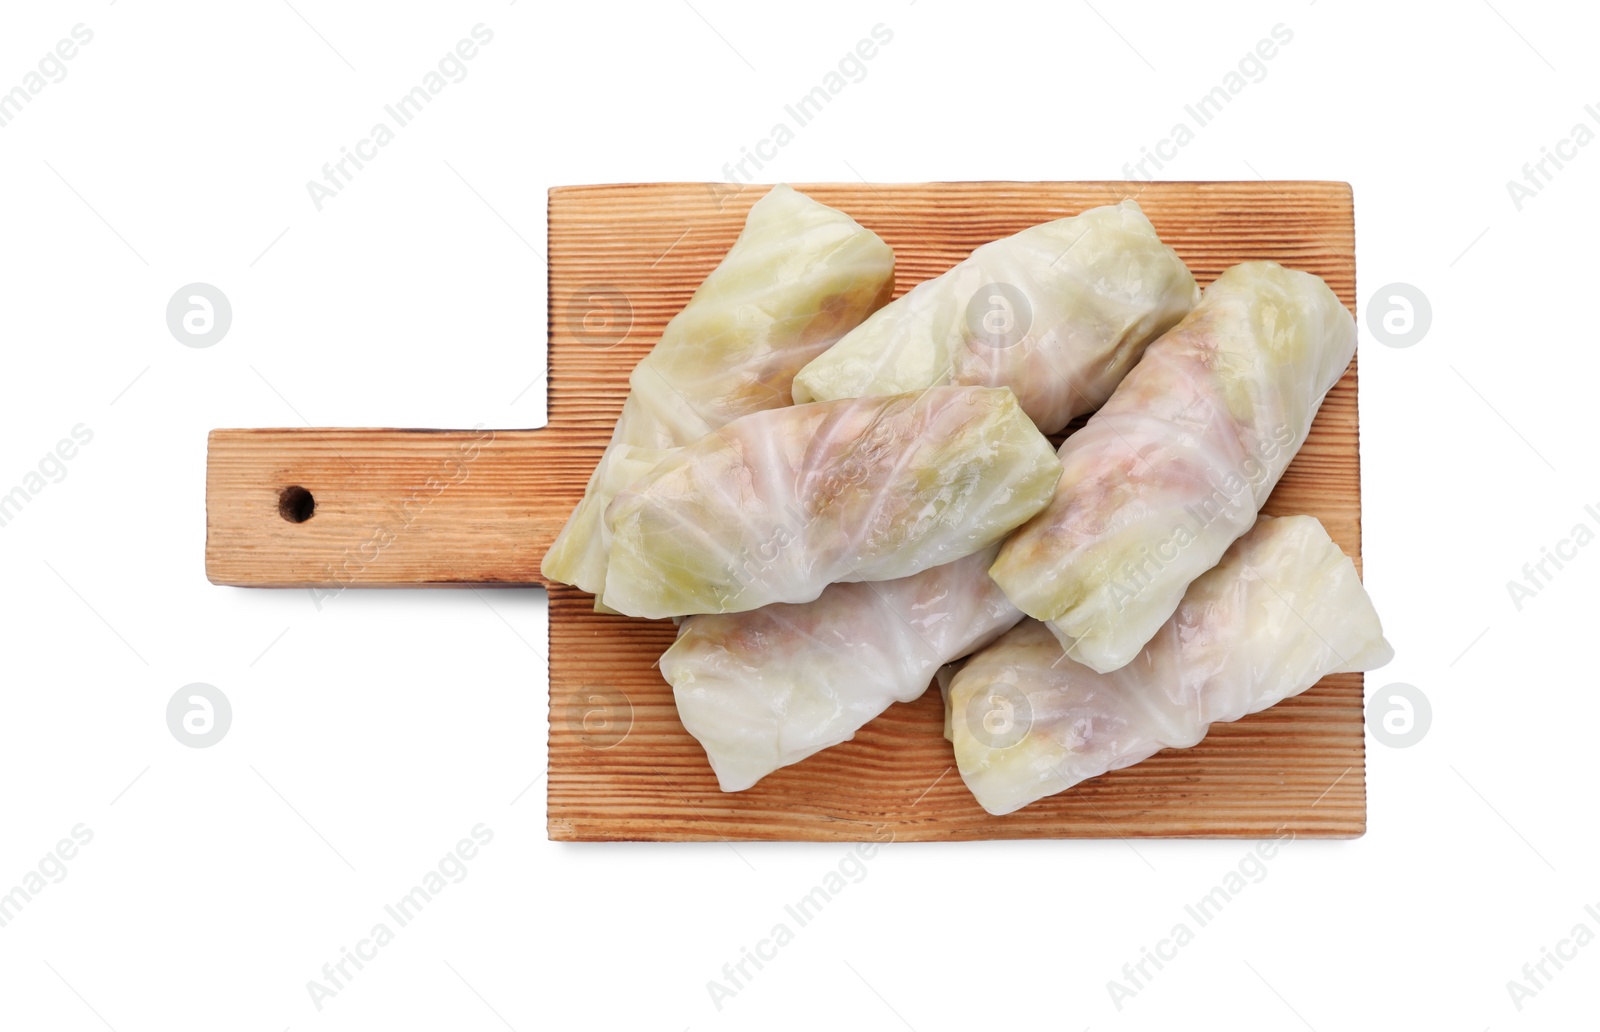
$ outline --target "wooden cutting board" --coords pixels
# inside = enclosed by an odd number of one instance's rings
[[[595,614],[590,595],[551,584],[548,833],[558,840],[918,840],[1162,836],[1256,837],[1281,833],[1353,838],[1366,830],[1362,674],[1337,675],[1264,713],[1217,727],[1195,749],[1167,752],[1001,818],[977,807],[954,769],[937,690],[891,709],[848,742],[770,776],[745,793],[721,794],[699,745],[682,727],[655,661],[675,637],[672,623]],[[540,430],[275,429],[214,431],[209,438],[206,573],[218,585],[338,588],[459,584],[541,584],[539,561],[585,487],[626,395],[628,374],[736,238],[749,208],[765,189],[692,183],[554,188],[549,197],[549,424]],[[1269,258],[1319,275],[1355,311],[1353,196],[1347,183],[1053,183],[817,184],[798,187],[879,233],[896,250],[896,294],[946,270],[982,243],[1098,205],[1134,197],[1204,286],[1235,262]],[[1315,514],[1359,568],[1361,539],[1356,369],[1354,363],[1325,401],[1308,440],[1265,507],[1270,514]]]

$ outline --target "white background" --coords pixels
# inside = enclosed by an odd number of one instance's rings
[[[1505,985],[1600,905],[1592,796],[1598,548],[1587,548],[1518,612],[1505,584],[1600,504],[1594,461],[1596,146],[1588,146],[1519,212],[1505,186],[1600,104],[1592,16],[1565,4],[1428,6],[1386,2],[951,4],[538,4],[140,3],[8,4],[0,37],[0,88],[10,89],[80,22],[95,38],[0,134],[0,273],[4,356],[0,494],[12,488],[79,422],[95,437],[0,535],[6,677],[0,731],[0,890],[16,883],[79,822],[94,838],[0,934],[0,1026],[22,1029],[546,1028],[970,1028],[1018,1022],[1046,1028],[1571,1028],[1595,1010],[1600,944],[1586,948],[1518,1011]],[[545,606],[541,591],[351,592],[317,610],[305,592],[218,589],[202,575],[204,435],[220,425],[538,426],[543,386],[516,397],[543,367],[545,190],[553,184],[714,179],[881,21],[894,39],[765,172],[764,180],[1115,179],[1281,22],[1294,39],[1161,174],[1166,179],[1348,179],[1356,190],[1362,311],[1384,283],[1414,283],[1432,300],[1432,330],[1409,350],[1361,341],[1366,578],[1399,656],[1368,683],[1411,682],[1432,700],[1433,728],[1408,750],[1369,743],[1370,832],[1358,842],[1297,842],[1119,1012],[1105,986],[1247,854],[1246,841],[893,845],[720,1012],[705,987],[844,856],[840,845],[562,846],[544,839]],[[305,986],[480,821],[495,837],[447,891],[319,1012]],[[304,188],[481,21],[495,37],[447,90],[319,213]],[[233,328],[211,349],[181,347],[164,324],[168,297],[194,280],[217,284],[233,302]],[[181,746],[164,723],[168,697],[196,680],[222,688],[235,711],[228,737],[208,750]]]

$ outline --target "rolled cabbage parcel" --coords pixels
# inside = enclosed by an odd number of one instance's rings
[[[1352,564],[1313,516],[1262,517],[1253,530],[1234,543],[1217,566],[1193,582],[1176,612],[1132,662],[1107,675],[1072,660],[1044,624],[1026,620],[969,660],[948,685],[948,725],[959,771],[981,805],[992,814],[1005,814],[1092,777],[1139,762],[1166,747],[1194,747],[1214,722],[1233,721],[1307,690],[1328,673],[1373,670],[1393,658],[1376,613]]]
[[[1268,262],[1254,262],[1231,267],[1206,290],[1200,304],[1178,325],[1152,344],[1102,408],[1059,449],[1064,471],[1052,503],[1007,541],[990,573],[1020,610],[1048,624],[1074,659],[1103,674],[1129,662],[1173,613],[1192,580],[1215,564],[1232,541],[1247,530],[1308,433],[1319,406],[1355,354],[1355,326],[1351,314],[1320,278]]]
[[[1126,201],[1033,227],[977,248],[967,259],[883,308],[800,371],[793,382],[796,403],[893,393],[946,384],[1011,387],[1031,419],[1046,433],[1057,432],[1076,416],[1103,404],[1149,343],[1180,320],[1199,298],[1196,282],[1177,253],[1162,242],[1136,202]]]
[[[612,541],[603,604],[622,614],[652,618],[752,610],[775,602],[810,602],[832,582],[895,580],[969,555],[996,543],[1048,503],[1061,471],[1055,453],[1006,388],[944,387],[900,395],[819,403],[752,413],[674,453],[617,496],[606,513]]]
[[[940,667],[986,644],[1022,618],[986,573],[999,546],[905,578],[874,583],[836,583],[808,604],[773,604],[750,612],[691,616],[682,622],[677,639],[660,660],[660,670],[673,688],[681,722],[701,743],[724,792],[743,791],[773,771],[845,741],[894,702],[910,702],[924,694]]]
[[[892,294],[894,259],[890,246],[845,214],[780,184],[756,202],[738,239],[630,376],[630,391],[611,439],[580,502],[541,563],[543,575],[599,595],[604,587],[607,549],[602,515],[616,491],[627,484],[617,467],[621,447],[654,450],[682,446],[742,415],[790,404],[793,374],[886,302]]]

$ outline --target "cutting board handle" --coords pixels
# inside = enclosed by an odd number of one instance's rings
[[[553,430],[219,429],[208,440],[206,574],[215,584],[260,587],[304,587],[335,591],[348,587],[496,584],[543,585],[537,566],[581,493],[601,449],[578,436]]]

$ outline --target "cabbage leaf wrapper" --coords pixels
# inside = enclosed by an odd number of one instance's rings
[[[677,451],[616,497],[606,514],[612,541],[603,603],[621,614],[651,618],[746,611],[777,602],[810,602],[833,582],[896,580],[964,557],[996,543],[1048,503],[1061,469],[1053,451],[1006,388],[942,387],[907,394],[801,405],[750,414]]]
[[[1207,289],[1200,303],[1182,322],[1154,343],[1100,411],[1059,449],[1064,471],[1052,503],[1007,542],[990,573],[1020,610],[1050,624],[1073,658],[1103,673],[1129,662],[1173,613],[1193,579],[1216,564],[1230,543],[1252,526],[1259,510],[1304,441],[1326,392],[1337,382],[1355,352],[1355,325],[1350,313],[1320,278],[1266,261],[1232,266]]]
[[[1352,564],[1313,516],[1262,517],[1254,529],[1233,544],[1219,564],[1194,582],[1170,619],[1132,662],[1106,675],[1072,660],[1046,625],[1027,619],[968,661],[950,681],[947,699],[950,730],[960,774],[986,811],[1002,815],[1100,774],[1134,764],[1167,747],[1188,748],[1200,742],[1213,722],[1236,720],[1303,692],[1329,673],[1377,669],[1393,658],[1377,614]]]
[[[750,612],[691,616],[682,621],[677,639],[660,659],[660,671],[673,686],[679,717],[704,748],[724,792],[742,791],[770,773],[846,740],[895,702],[910,702],[924,694],[940,667],[983,646],[1023,618],[986,574],[998,546],[898,580],[832,584],[812,603],[769,605]]]
[[[630,375],[630,389],[610,442],[589,481],[583,497],[540,564],[544,576],[598,595],[604,590],[607,545],[602,515],[618,487],[619,448],[658,450],[683,446],[745,414],[790,404],[794,373],[887,302],[893,291],[894,255],[889,245],[847,215],[780,184],[755,203],[737,240]]]
[[[1062,430],[1073,417],[1100,407],[1150,342],[1179,321],[1199,299],[1196,282],[1177,252],[1162,242],[1136,202],[1125,201],[1033,227],[976,248],[968,258],[884,307],[803,369],[793,382],[796,402],[896,393],[948,384],[1011,387],[1029,416],[1046,434]]]

